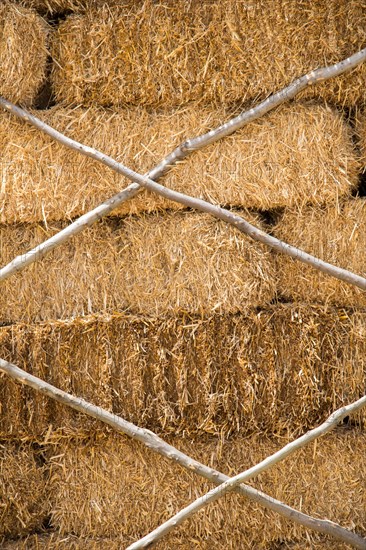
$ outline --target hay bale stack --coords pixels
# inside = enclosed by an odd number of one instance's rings
[[[115,8],[104,7],[87,10],[84,15],[71,16],[59,26],[53,42],[52,54],[55,61],[53,68],[53,84],[58,100],[76,104],[100,104],[105,106],[131,104],[147,105],[157,107],[177,106],[193,100],[230,104],[263,98],[288,84],[296,78],[317,67],[335,63],[361,49],[365,41],[364,26],[366,7],[357,0],[352,0],[346,3],[342,0],[320,0],[316,2],[284,0],[247,2],[181,2],[178,10],[174,0],[134,2],[128,0]],[[304,95],[349,105],[364,101],[366,67],[361,66],[350,74],[307,91]]]
[[[332,206],[322,209],[308,207],[301,210],[286,210],[282,218],[274,229],[275,236],[312,254],[326,261],[354,272],[362,276],[366,276],[365,264],[366,236],[366,201],[362,197],[347,202],[341,206],[337,207]],[[346,307],[366,307],[366,293],[360,289],[323,274],[314,269],[283,255],[277,255],[278,277],[278,293],[283,296],[286,300],[313,303],[332,304]]]
[[[0,442],[0,542],[3,537],[18,537],[40,530],[48,514],[48,503],[46,487],[45,467],[42,463],[39,451],[34,450],[31,445],[12,442]]]
[[[223,140],[193,155],[174,168],[161,182],[166,186],[219,204],[264,210],[279,207],[334,202],[341,196],[348,196],[357,185],[360,168],[350,128],[336,111],[323,106],[307,104],[291,104],[280,108]],[[67,149],[28,125],[3,112],[0,119],[0,146],[2,150],[2,189],[0,193],[0,222],[4,224],[73,218],[84,213],[122,189],[128,181],[106,167]],[[145,173],[151,169],[178,144],[188,138],[210,130],[232,116],[223,110],[202,109],[197,104],[171,113],[148,113],[145,109],[137,108],[115,112],[95,108],[87,110],[81,108],[71,109],[57,108],[38,114],[44,121],[75,139],[103,151],[138,172]],[[182,206],[145,192],[114,211],[119,215],[171,208],[178,209]]]
[[[31,321],[78,316],[91,313],[120,311],[127,309],[147,315],[163,315],[183,311],[190,313],[235,312],[267,304],[273,299],[275,291],[275,276],[271,252],[259,243],[254,243],[247,237],[206,214],[181,212],[172,214],[144,216],[140,218],[110,219],[97,224],[47,256],[44,260],[33,265],[3,283],[3,291],[0,300],[0,322]],[[4,264],[42,242],[56,231],[56,225],[47,231],[40,225],[26,226],[5,226],[0,228],[1,256]],[[244,212],[244,216],[261,228],[260,217]]]
[[[6,538],[2,539],[2,548],[63,550],[67,548],[100,550],[107,547],[117,550],[143,535],[183,506],[212,487],[209,483],[123,436],[113,434],[96,435],[87,441],[68,439],[43,447],[49,470],[47,485],[47,508],[54,532],[31,536],[14,542]],[[366,533],[365,496],[365,454],[366,434],[360,431],[339,428],[335,433],[330,434],[253,480],[254,486],[281,500],[310,514],[328,518],[362,534]],[[308,532],[238,495],[230,495],[207,508],[204,513],[187,522],[158,544],[159,548],[191,548],[197,545],[201,548],[223,547],[228,548],[251,547],[268,548],[280,540],[283,548],[301,547],[305,540],[314,548],[330,549],[335,547],[332,539]],[[200,461],[231,475],[251,466],[283,446],[289,440],[285,438],[271,439],[254,437],[245,438],[239,437],[230,439],[203,437],[196,439],[172,437],[169,442]],[[23,506],[29,506],[33,500],[29,493],[24,495]],[[347,548],[337,544],[338,549]]]
[[[347,314],[342,310],[296,306],[274,306],[268,310],[240,315],[214,315],[208,318],[183,316],[151,318],[122,315],[94,317],[33,325],[14,325],[0,329],[0,356],[64,390],[102,406],[132,421],[162,434],[177,433],[196,436],[203,433],[227,435],[234,433],[245,435],[256,433],[298,434],[322,421],[336,408],[360,398],[363,394],[365,385],[365,313],[357,312]],[[88,437],[89,433],[103,428],[96,422],[14,383],[2,375],[0,393],[3,410],[0,420],[1,434],[40,440],[66,434]],[[365,411],[352,420],[362,425],[366,422]]]
[[[141,537],[190,502],[210,489],[212,485],[168,460],[158,456],[140,445],[113,434],[95,443],[84,445],[73,442],[62,443],[53,449],[55,460],[51,459],[51,475],[50,490],[52,505],[52,523],[62,534],[72,533],[81,537],[115,537],[119,532],[121,548]],[[365,491],[366,451],[366,433],[340,430],[303,449],[281,464],[258,477],[253,483],[255,487],[307,513],[330,519],[361,533],[366,533],[366,495]],[[277,541],[293,542],[319,540],[318,536],[304,530],[238,495],[230,495],[206,508],[204,512],[187,521],[162,542],[161,548],[194,548],[197,544],[201,548],[270,548]],[[203,462],[232,475],[251,466],[283,446],[287,442],[286,438],[275,441],[254,437],[247,439],[239,438],[226,441],[204,438],[197,440],[175,438],[171,442],[185,452]]]
[[[30,106],[34,101],[39,90],[45,78],[48,50],[47,52],[48,29],[46,22],[34,11],[24,8],[6,0],[2,0],[0,7],[0,95],[15,103],[21,103]]]

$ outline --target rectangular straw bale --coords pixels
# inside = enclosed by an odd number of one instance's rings
[[[49,506],[46,489],[46,468],[42,461],[40,451],[28,444],[0,442],[0,542],[2,537],[12,537],[23,536],[41,529],[49,512]]]
[[[53,449],[55,460],[50,457],[51,471],[50,493],[52,505],[52,524],[63,534],[72,533],[81,537],[120,537],[121,548],[147,533],[191,501],[207,492],[213,485],[139,445],[116,435],[112,435],[94,444],[62,443]],[[253,480],[253,486],[282,501],[307,513],[335,521],[362,534],[366,534],[366,494],[365,490],[366,454],[366,434],[361,432],[341,429],[336,433],[330,434]],[[187,521],[161,542],[160,548],[240,548],[273,548],[276,542],[327,541],[327,537],[320,537],[237,495],[227,495]],[[252,466],[286,444],[287,438],[276,440],[262,439],[255,436],[251,438],[220,439],[210,438],[172,438],[171,443],[195,458],[228,474],[233,475]]]
[[[365,261],[366,239],[366,202],[364,198],[357,198],[346,202],[338,207],[330,206],[323,209],[310,207],[301,209],[288,209],[273,230],[275,236],[293,245],[301,248],[307,252],[326,261],[366,277]],[[287,300],[311,303],[331,304],[347,307],[366,307],[366,293],[359,288],[349,285],[283,255],[277,255],[278,275],[278,293]]]
[[[15,103],[19,102],[26,105],[32,104],[46,76],[48,29],[46,22],[34,11],[15,4],[6,0],[2,0],[0,7],[0,95]]]
[[[296,103],[279,108],[265,117],[250,124],[230,137],[213,144],[178,164],[161,182],[168,187],[222,205],[266,210],[279,207],[334,202],[341,196],[348,196],[357,186],[360,166],[352,138],[351,128],[334,109],[319,105]],[[2,185],[0,189],[0,222],[5,224],[69,219],[85,213],[126,186],[127,180],[101,164],[63,147],[32,127],[4,112],[0,117],[0,146],[3,154],[0,163]],[[58,107],[36,114],[44,121],[74,139],[100,150],[140,173],[148,172],[174,148],[186,139],[211,130],[232,116],[223,109],[211,110],[195,104],[170,112],[148,112],[142,108],[122,109],[116,112],[99,108],[68,108]],[[166,209],[181,209],[182,206],[145,191],[139,196],[125,203],[115,211],[116,215]]]
[[[140,218],[110,219],[93,226],[47,256],[41,261],[32,265],[3,283],[0,301],[0,322],[32,321],[79,316],[92,313],[128,310],[149,315],[162,315],[179,311],[206,314],[212,312],[236,312],[267,304],[273,299],[275,291],[275,275],[272,265],[272,254],[269,249],[221,222],[205,214],[180,212],[145,216]],[[20,226],[0,226],[0,256],[4,265],[54,234],[56,226],[47,230],[40,225]],[[259,216],[243,211],[248,220],[262,228]]]
[[[336,63],[364,47],[366,11],[365,5],[357,0],[319,0],[315,2],[286,0],[239,2],[224,1],[180,2],[174,0],[150,1],[141,2],[126,2],[115,8],[103,7],[87,10],[84,15],[72,15],[59,26],[54,36],[52,51],[54,60],[52,78],[57,100],[75,104],[100,104],[104,106],[134,104],[162,107],[181,105],[193,100],[226,104],[262,99],[315,68]],[[364,101],[366,66],[362,65],[352,73],[309,89],[302,96],[323,98],[330,102],[350,105]]]
[[[29,325],[15,325],[0,329],[0,356],[64,390],[102,406],[130,421],[162,434],[177,433],[192,435],[205,433],[227,435],[234,433],[247,435],[260,432],[296,435],[324,420],[332,411],[361,397],[364,392],[366,378],[365,357],[365,313],[305,306],[276,306],[260,312],[253,311],[243,315],[216,315],[204,318],[183,315],[172,317],[149,318],[145,316],[117,315]],[[33,390],[23,390],[2,374],[0,392],[3,409],[0,418],[0,437],[28,437],[43,441],[69,434],[86,436],[103,425],[39,395]],[[365,425],[365,411],[351,418],[353,424]]]

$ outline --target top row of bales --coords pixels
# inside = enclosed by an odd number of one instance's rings
[[[122,106],[130,103],[158,108],[178,106],[194,100],[204,103],[228,105],[260,100],[314,68],[335,63],[356,52],[366,44],[366,5],[356,0],[318,0],[314,2],[281,0],[248,2],[211,0],[180,2],[170,0],[137,2],[130,0],[103,2],[95,0],[24,0],[20,5],[4,3],[0,9],[0,32],[4,38],[0,44],[0,93],[10,100],[31,104],[46,74],[48,46],[52,57],[52,86],[57,101],[80,105]],[[366,78],[366,66],[361,66],[349,74],[305,91],[301,97],[317,97],[335,104],[352,105],[363,103]],[[47,29],[43,19],[31,8],[52,11],[78,9],[82,11],[68,16],[55,30]]]

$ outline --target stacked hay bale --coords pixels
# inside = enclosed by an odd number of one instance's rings
[[[230,475],[247,468],[328,416],[335,408],[361,397],[365,384],[365,317],[361,293],[275,254],[218,221],[143,191],[102,221],[3,284],[0,300],[0,356],[65,390],[91,401],[159,434],[190,455]],[[23,0],[22,7],[9,4],[10,11],[42,21],[36,11],[67,16],[52,33],[52,83],[57,105],[36,115],[73,138],[101,150],[139,172],[146,173],[184,139],[206,132],[239,112],[238,104],[258,100],[316,66],[337,61],[363,46],[365,9],[359,2],[321,1],[313,3],[277,0],[275,9],[267,3],[174,2],[110,2],[108,7],[98,0]],[[125,438],[109,432],[101,424],[39,395],[0,375],[0,450],[8,466],[0,470],[5,522],[0,531],[4,548],[11,548],[16,535],[18,548],[120,548],[144,534],[211,486]],[[180,163],[163,178],[164,185],[236,210],[251,222],[325,259],[342,265],[360,273],[363,202],[356,197],[362,164],[351,126],[337,107],[362,105],[365,66],[350,74],[306,92],[302,97]],[[0,189],[0,254],[3,265],[37,245],[125,186],[128,182],[105,167],[68,150],[8,114],[0,112],[0,144],[2,151],[2,185]],[[365,413],[358,414],[344,428],[257,479],[256,486],[291,505],[365,533]],[[313,548],[332,548],[330,539],[315,536],[232,495],[174,533],[161,547],[287,547],[309,541]],[[8,61],[2,94],[15,101],[36,102],[36,92],[6,89],[13,65]],[[21,57],[26,67],[30,47]],[[16,40],[22,45],[20,26]]]
[[[164,108],[193,100],[230,105],[234,103],[264,97],[317,66],[334,63],[358,50],[365,40],[364,28],[360,23],[365,17],[365,6],[357,0],[348,2],[319,0],[311,4],[305,0],[294,2],[287,0],[240,2],[179,2],[178,7],[174,0],[136,2],[125,0],[113,11],[106,6],[88,10],[83,16],[69,17],[58,29],[53,48],[54,59],[53,78],[56,96],[60,100],[78,104],[100,103],[106,105],[142,104]],[[351,104],[364,97],[365,68],[334,83],[326,83],[311,91],[309,95]]]
[[[33,11],[3,0],[0,7],[0,94],[13,102],[19,102],[25,105],[32,105],[46,77],[47,68],[48,42],[49,29],[46,21]]]

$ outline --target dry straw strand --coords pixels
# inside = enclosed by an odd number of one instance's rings
[[[361,110],[356,111],[355,131],[358,139],[358,145],[360,149],[361,155],[361,160],[363,168],[363,172],[365,172],[366,158],[366,113],[364,109],[359,109]]]
[[[10,2],[3,0],[0,7],[0,93],[15,103],[19,102],[26,105],[31,105],[34,101],[39,90],[46,77],[48,29],[46,22],[32,10],[27,9]]]
[[[365,43],[365,32],[360,22],[365,20],[365,6],[356,0],[345,3],[341,0],[318,0],[310,4],[306,1],[273,0],[270,4],[264,0],[253,2],[181,2],[178,9],[174,0],[155,2],[149,0],[142,3],[125,2],[117,8],[105,7],[87,10],[85,14],[72,16],[59,26],[53,42],[52,54],[55,60],[53,71],[53,83],[58,100],[76,104],[100,104],[105,106],[131,104],[148,105],[158,107],[176,106],[195,100],[207,103],[231,104],[266,97],[274,90],[286,86],[289,81],[317,66],[329,65],[363,47]],[[365,69],[305,92],[307,96],[320,97],[330,102],[351,105],[364,100]]]
[[[348,195],[357,187],[360,168],[350,128],[337,112],[327,107],[309,104],[292,104],[282,107],[236,132],[233,136],[212,144],[183,161],[166,174],[164,183],[167,187],[203,198],[215,204],[264,210],[280,207],[335,202]],[[77,152],[67,150],[48,136],[5,113],[1,116],[0,134],[2,181],[2,190],[0,194],[0,220],[3,224],[71,219],[84,214],[108,196],[119,191],[124,181],[116,173],[90,159],[81,159]],[[71,109],[57,107],[39,115],[43,121],[76,139],[98,149],[103,149],[109,155],[142,172],[146,172],[169,153],[169,145],[192,135],[201,135],[219,124],[226,114],[223,110],[210,111],[194,105],[171,113],[149,113],[140,107],[113,113],[100,109]],[[114,209],[114,215],[137,214],[146,211],[183,208],[178,204],[146,192]]]

